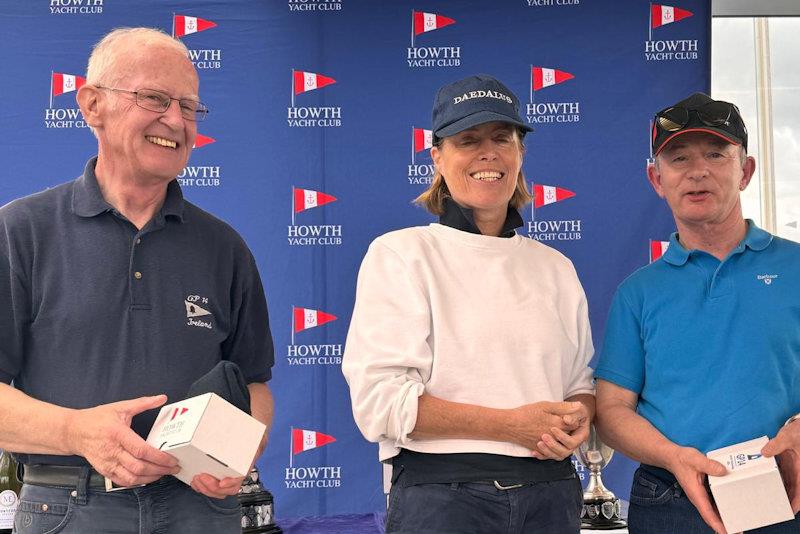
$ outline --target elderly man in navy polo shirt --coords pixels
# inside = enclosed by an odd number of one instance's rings
[[[726,467],[704,456],[708,451],[767,435],[773,438],[762,451],[767,456],[777,455],[795,515],[800,509],[800,425],[793,417],[800,409],[800,304],[800,245],[771,235],[743,217],[740,196],[755,172],[755,160],[747,154],[747,130],[735,105],[697,93],[655,114],[652,141],[655,163],[648,168],[648,177],[655,191],[670,206],[677,228],[663,257],[631,275],[620,286],[612,303],[603,347],[597,369],[597,427],[609,444],[642,463],[634,476],[628,520],[631,533],[665,534],[722,532],[726,531],[704,484],[708,475],[723,476]],[[800,532],[799,519],[751,531],[775,534]]]
[[[197,132],[196,123],[209,111],[199,100],[199,81],[184,44],[157,30],[139,28],[115,30],[98,42],[89,60],[86,84],[76,94],[82,113],[98,140],[98,155],[89,161],[79,179],[0,207],[0,448],[18,453],[26,475],[16,519],[15,532],[198,532],[231,533],[240,531],[240,513],[235,495],[243,480],[197,475],[189,487],[171,476],[180,469],[173,457],[146,444],[145,438],[159,406],[186,395],[192,383],[224,359],[238,364],[249,387],[252,415],[269,426],[274,403],[265,382],[271,378],[273,351],[262,284],[252,254],[234,229],[184,200],[175,177],[187,163]],[[104,491],[104,476],[122,486],[144,486],[108,493]]]

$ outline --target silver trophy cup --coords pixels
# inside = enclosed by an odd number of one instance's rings
[[[614,452],[612,448],[602,442],[597,435],[595,425],[591,424],[589,438],[579,446],[576,455],[589,472],[589,482],[583,494],[584,503],[581,516],[582,522],[582,528],[603,530],[608,529],[623,528],[627,525],[621,518],[621,509],[620,500],[609,490],[604,486],[601,476],[601,471],[610,461]]]

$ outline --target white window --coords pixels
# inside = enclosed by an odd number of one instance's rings
[[[712,27],[712,97],[737,104],[749,129],[748,153],[756,158],[757,166],[756,175],[742,197],[744,215],[772,233],[800,242],[800,70],[796,66],[800,50],[800,3],[792,1],[763,3],[738,0],[714,0]]]

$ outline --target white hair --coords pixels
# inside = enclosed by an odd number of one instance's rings
[[[172,49],[189,58],[189,51],[183,43],[159,29],[142,27],[135,28],[117,28],[105,35],[94,47],[88,61],[86,76],[86,83],[94,85],[114,85],[119,81],[120,75],[119,62],[131,61],[131,56],[139,53],[141,47],[155,45]]]

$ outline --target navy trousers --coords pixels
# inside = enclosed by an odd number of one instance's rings
[[[713,530],[704,522],[697,510],[671,475],[661,477],[649,469],[639,467],[634,475],[631,492],[628,520],[628,529],[630,534],[714,534]],[[749,531],[755,534],[800,534],[800,519],[793,520]]]
[[[233,496],[218,500],[201,495],[182,482],[169,475],[156,482],[140,488],[108,492],[87,488],[86,478],[82,477],[75,487],[67,488],[23,484],[15,520],[14,534],[112,534],[177,534],[194,533],[241,534],[241,513],[237,498]]]
[[[578,534],[580,530],[580,516],[582,504],[582,487],[577,477],[557,481],[528,484],[518,488],[504,490],[498,488],[492,483],[460,483],[422,484],[402,487],[402,472],[391,488],[386,524],[386,534],[470,534]]]

